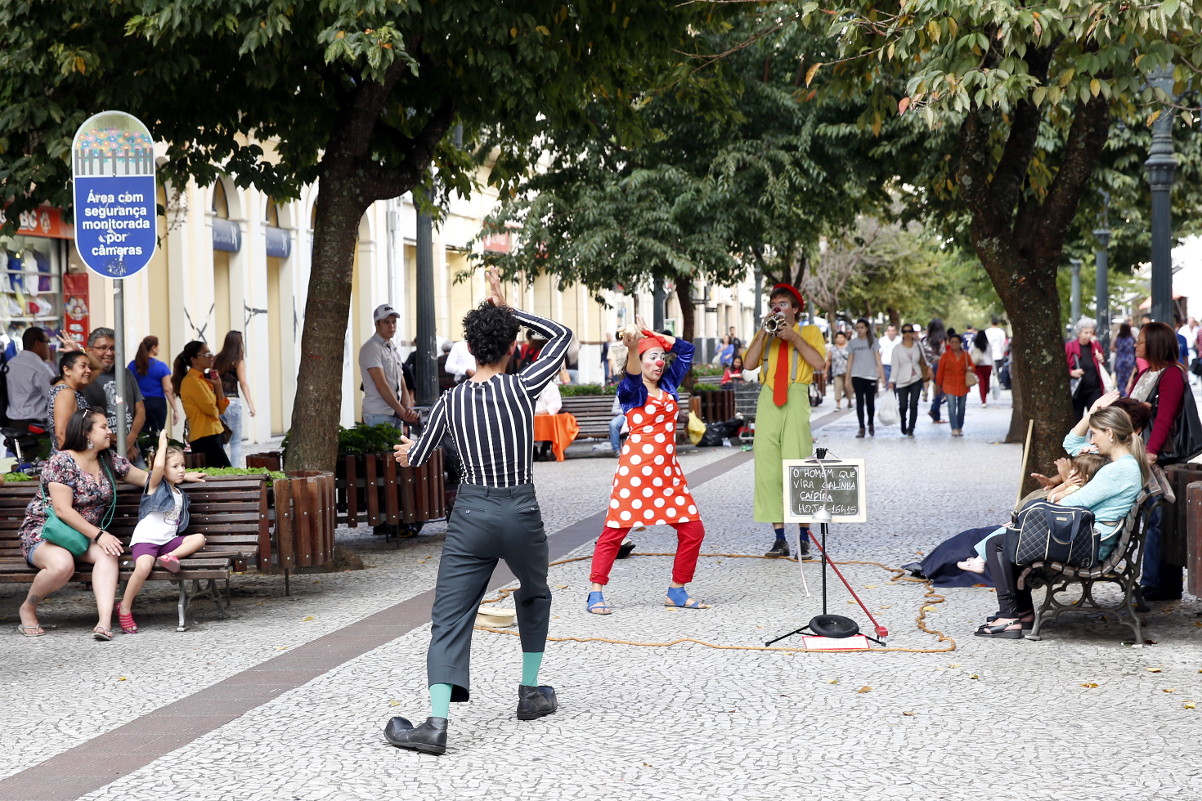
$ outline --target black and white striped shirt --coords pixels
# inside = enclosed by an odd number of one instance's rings
[[[572,332],[561,324],[513,309],[514,317],[522,324],[548,339],[536,360],[517,374],[498,374],[481,383],[468,379],[443,394],[433,407],[427,427],[409,453],[410,464],[416,466],[423,464],[449,428],[460,455],[464,470],[463,483],[496,487],[508,487],[532,482],[533,429],[535,401],[544,388],[558,373],[572,338]]]

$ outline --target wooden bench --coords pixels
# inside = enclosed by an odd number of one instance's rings
[[[1118,540],[1108,557],[1100,563],[1090,568],[1079,568],[1055,562],[1037,562],[1025,567],[1018,577],[1018,587],[1035,589],[1047,587],[1043,603],[1036,607],[1032,629],[1027,635],[1027,639],[1040,640],[1043,624],[1056,619],[1061,612],[1087,609],[1116,613],[1120,621],[1133,630],[1136,644],[1144,643],[1138,611],[1143,606],[1139,588],[1139,578],[1144,535],[1144,508],[1145,493],[1141,494],[1122,524]],[[1094,595],[1095,586],[1114,583],[1123,594],[1117,603],[1106,603]],[[1060,596],[1079,584],[1079,597],[1075,592],[1066,600]]]
[[[156,566],[148,580],[176,581],[179,589],[177,631],[187,631],[193,602],[205,596],[214,602],[219,616],[226,617],[229,606],[229,582],[231,574],[259,568],[261,555],[270,553],[265,476],[216,476],[199,483],[181,485],[191,499],[188,533],[203,533],[207,543],[201,551],[181,560],[181,571],[175,575]],[[6,484],[0,488],[0,583],[31,583],[37,571],[25,562],[17,533],[25,517],[25,509],[31,498],[39,495],[39,481]],[[116,512],[109,528],[126,546],[138,519],[139,489],[122,483],[119,488]],[[121,579],[127,579],[132,574],[133,564],[127,551],[120,559]],[[87,582],[90,578],[90,567],[81,562],[73,580]]]
[[[562,396],[561,413],[570,413],[576,418],[579,429],[578,439],[600,439],[608,441],[609,435],[609,422],[615,416],[612,411],[615,395],[582,395],[578,396]],[[690,393],[681,389],[678,393],[679,399],[679,408],[677,424],[677,439],[686,436]]]

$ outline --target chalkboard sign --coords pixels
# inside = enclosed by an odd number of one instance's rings
[[[805,459],[807,460],[783,460],[785,522],[810,523],[816,511],[824,508],[831,514],[831,522],[839,523],[866,522],[865,468],[864,460]]]

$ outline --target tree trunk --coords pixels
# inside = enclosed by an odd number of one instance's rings
[[[1109,106],[1101,94],[1079,105],[1067,135],[1058,172],[1042,202],[1023,195],[1041,124],[1040,110],[1030,101],[1020,102],[1011,115],[1007,141],[999,159],[989,133],[1000,122],[991,111],[977,110],[963,122],[959,187],[972,215],[970,229],[973,246],[1002,301],[1013,329],[1011,373],[1015,406],[1007,441],[1024,441],[1029,421],[1034,421],[1026,470],[1020,487],[1024,493],[1035,487],[1030,471],[1047,473],[1055,459],[1064,455],[1062,440],[1073,424],[1056,277],[1064,244],[1081,198],[1104,147],[1109,131]],[[1031,75],[1045,76],[1051,56],[1050,48],[1031,53]]]
[[[317,197],[311,270],[305,312],[295,402],[285,466],[287,470],[334,470],[336,459],[344,364],[343,358],[348,324],[354,257],[361,218],[369,205],[353,187],[353,177],[326,175],[321,180]]]
[[[1062,444],[1064,436],[1074,424],[1060,324],[1060,303],[1055,281],[1055,269],[1020,263],[1007,265],[984,263],[993,280],[1012,323],[1011,364],[1014,410],[1006,442],[1025,442],[1029,420],[1034,422],[1027,468],[1022,478],[1022,493],[1030,491],[1036,483],[1028,477],[1030,472],[1047,473],[1055,459],[1064,455]]]
[[[695,308],[691,297],[692,281],[691,277],[685,276],[678,276],[675,282],[675,291],[681,311],[681,318],[682,322],[679,338],[691,343],[694,339],[695,319]],[[695,376],[691,370],[683,380],[683,389],[691,392],[695,382]]]

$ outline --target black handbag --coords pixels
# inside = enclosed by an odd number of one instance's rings
[[[1202,421],[1199,416],[1195,399],[1189,386],[1188,377],[1184,377],[1186,382],[1182,400],[1182,404],[1169,435],[1157,454],[1157,462],[1161,467],[1185,462],[1202,452]],[[1152,402],[1151,420],[1155,421],[1158,412],[1159,386]],[[1150,424],[1146,434],[1150,436],[1152,426]]]
[[[1041,562],[1056,562],[1077,567],[1090,567],[1098,562],[1098,539],[1094,531],[1094,514],[1084,507],[1067,507],[1040,500],[1031,500],[1012,515],[1012,520],[1005,533],[1003,552],[1018,566]]]

